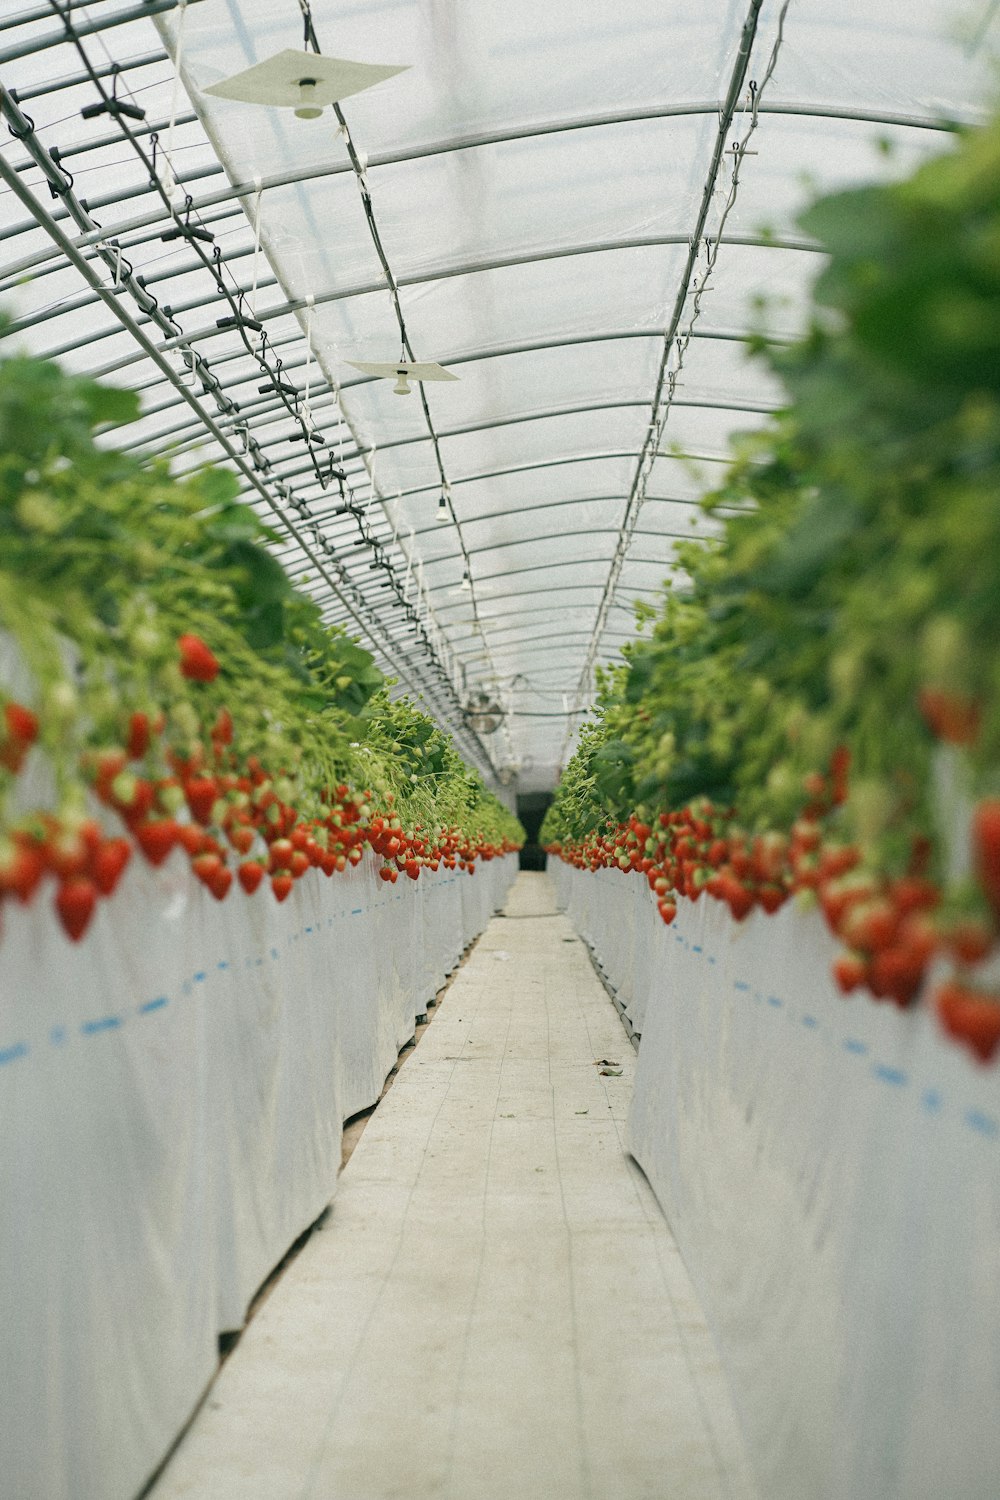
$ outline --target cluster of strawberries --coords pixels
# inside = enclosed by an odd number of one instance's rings
[[[980,802],[973,818],[973,855],[983,901],[973,913],[945,910],[939,887],[925,875],[930,849],[918,843],[907,875],[893,879],[862,869],[859,849],[828,837],[822,815],[845,798],[847,754],[839,753],[828,777],[816,776],[809,791],[813,799],[788,833],[771,832],[751,837],[734,825],[734,809],[719,810],[704,798],[679,811],[660,813],[652,825],[632,815],[626,823],[568,844],[551,844],[548,850],[582,871],[609,868],[645,874],[664,923],[674,922],[680,896],[696,902],[704,894],[726,903],[735,921],[743,921],[755,907],[770,915],[796,894],[805,905],[817,902],[832,933],[848,946],[833,965],[834,978],[844,994],[864,986],[875,998],[909,1007],[923,987],[933,959],[944,957],[955,966],[954,978],[938,986],[932,999],[943,1027],[987,1062],[1000,1045],[1000,999],[972,977],[971,969],[991,954],[1000,932],[1000,799]]]
[[[314,868],[329,877],[361,862],[366,845],[382,857],[381,878],[395,881],[402,872],[415,881],[423,869],[459,868],[473,874],[477,860],[489,860],[517,846],[482,842],[453,826],[429,833],[420,826],[405,831],[398,817],[373,811],[371,792],[356,793],[343,783],[325,793],[323,816],[303,819],[290,800],[291,782],[269,773],[253,755],[240,767],[232,750],[234,731],[231,714],[223,707],[208,735],[209,743],[184,756],[164,747],[161,756],[169,775],[142,774],[166,726],[165,716],[134,711],[125,724],[121,745],[88,753],[83,768],[98,802],[122,821],[126,835],[108,832],[99,817],[83,812],[34,815],[0,838],[0,906],[6,898],[28,904],[44,881],[55,882],[54,908],[68,937],[79,942],[90,924],[99,900],[113,895],[136,847],[151,866],[161,866],[176,849],[183,852],[195,877],[221,902],[236,882],[251,896],[267,877],[275,899],[285,901],[296,882]],[[6,703],[0,737],[0,764],[17,775],[40,731],[36,714],[16,702]],[[182,673],[193,680],[211,682],[219,672],[218,661],[200,638],[188,634],[177,641]]]

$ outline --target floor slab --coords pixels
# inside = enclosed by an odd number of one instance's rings
[[[636,1056],[579,940],[556,907],[545,875],[521,873],[503,915],[494,919],[448,990],[428,1030],[373,1116],[340,1179],[330,1218],[302,1250],[255,1317],[155,1488],[150,1500],[532,1500],[752,1500],[753,1492],[721,1367],[675,1243],[645,1180],[622,1145]]]

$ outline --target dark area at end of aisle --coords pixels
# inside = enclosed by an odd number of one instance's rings
[[[544,871],[546,864],[546,855],[539,841],[540,828],[546,812],[552,800],[552,794],[548,792],[523,793],[517,797],[517,815],[524,827],[527,836],[526,841],[519,854],[519,866],[521,870]]]

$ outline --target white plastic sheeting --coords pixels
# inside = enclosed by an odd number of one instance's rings
[[[770,919],[757,912],[739,926],[718,902],[682,900],[672,927],[662,925],[644,881],[613,872],[585,873],[551,861],[562,900],[642,1032],[629,1140],[663,1207],[722,1349],[762,1494],[777,1500],[995,1500],[1000,1470],[1000,1077],[941,1036],[926,1008],[909,1015],[861,997],[843,1001],[828,974],[835,947],[819,917],[788,906]]]
[[[375,1101],[400,1048],[467,943],[483,929],[517,871],[516,855],[479,865],[474,876],[443,870],[392,886],[378,880],[373,860],[327,882],[310,873],[279,906],[267,889],[217,905],[176,856],[157,872],[136,861],[113,900],[101,905],[83,944],[72,947],[43,903],[6,912],[0,955],[0,1257],[4,1282],[0,1345],[6,1378],[0,1413],[0,1489],[14,1500],[130,1500],[155,1468],[197,1402],[216,1365],[218,1333],[241,1327],[249,1301],[272,1267],[332,1198],[340,1163],[342,1120]]]

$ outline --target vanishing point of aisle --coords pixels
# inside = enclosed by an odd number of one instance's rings
[[[339,1181],[330,1217],[282,1277],[247,1329],[155,1489],[150,1500],[645,1500],[748,1500],[752,1493],[722,1372],[687,1274],[654,1197],[622,1144],[636,1056],[579,940],[556,910],[547,876],[521,873],[503,915],[493,920],[443,998],[435,1018],[372,1118]]]

